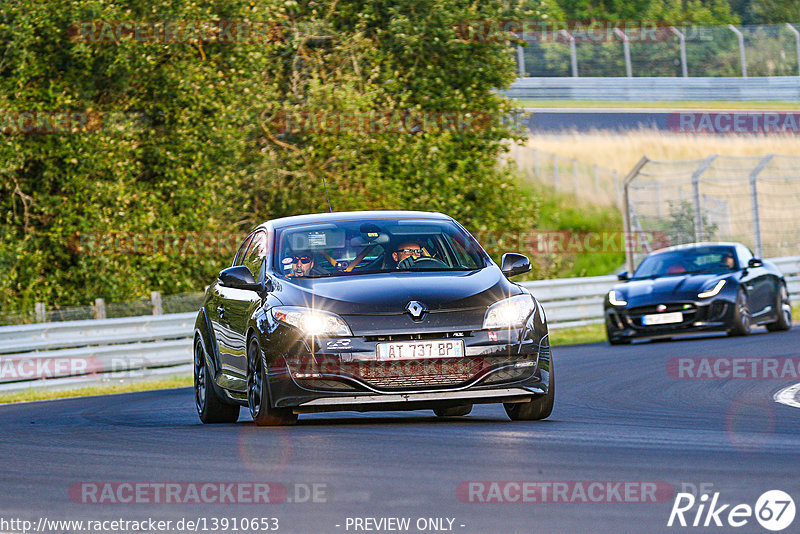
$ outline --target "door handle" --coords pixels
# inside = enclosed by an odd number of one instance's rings
[[[219,315],[221,316],[223,315],[225,310],[223,306],[218,306],[216,309]]]

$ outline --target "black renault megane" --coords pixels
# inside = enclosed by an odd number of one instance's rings
[[[531,294],[507,278],[531,270],[528,257],[506,253],[499,268],[469,233],[451,217],[436,213],[401,211],[314,214],[283,218],[262,223],[246,237],[231,263],[208,289],[194,329],[194,381],[196,408],[203,423],[235,422],[241,406],[247,406],[256,425],[293,424],[301,413],[342,410],[366,411],[432,409],[440,417],[467,415],[475,403],[502,403],[511,420],[546,419],[554,404],[555,382],[545,312]]]
[[[756,258],[746,246],[738,243],[696,243],[675,246],[655,251],[645,258],[631,276],[624,272],[618,277],[624,282],[614,286],[605,299],[605,320],[608,339],[611,344],[627,343],[636,338],[671,337],[680,334],[714,331],[722,331],[734,335],[747,335],[753,325],[764,325],[770,331],[789,330],[792,322],[791,307],[786,282],[780,271],[770,262]]]

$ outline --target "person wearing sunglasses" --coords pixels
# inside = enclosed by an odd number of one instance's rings
[[[396,250],[392,253],[392,257],[397,264],[398,268],[400,268],[400,263],[409,258],[417,259],[423,255],[422,247],[417,242],[406,242],[399,245]]]
[[[287,276],[296,277],[304,277],[309,275],[314,265],[314,260],[312,256],[308,255],[294,255],[286,258],[285,263],[290,263],[290,270]]]

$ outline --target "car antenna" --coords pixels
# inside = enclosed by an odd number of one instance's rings
[[[329,208],[329,212],[332,213],[332,209],[328,195],[328,193],[325,179],[326,178],[322,177],[324,187],[326,196],[327,203]]]

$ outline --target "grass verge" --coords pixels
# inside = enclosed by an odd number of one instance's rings
[[[41,390],[32,388],[14,393],[0,394],[0,404],[29,401],[101,395],[174,388],[189,386],[193,385],[193,378],[189,376],[176,376],[166,379],[111,385],[89,386],[74,389],[54,390]]]
[[[578,327],[551,329],[550,336],[551,346],[562,346],[602,342],[606,342],[606,336],[604,324],[600,323]]]
[[[519,100],[521,107],[534,108],[597,108],[620,109],[634,108],[653,109],[688,109],[711,110],[725,109],[748,110],[797,110],[797,102],[769,101],[648,101],[638,101],[628,102],[620,101],[554,100],[524,100]]]

